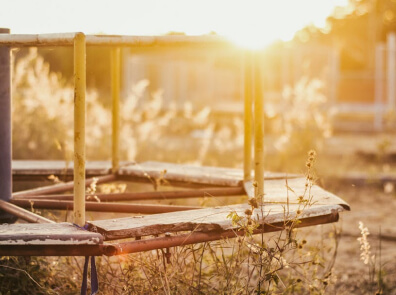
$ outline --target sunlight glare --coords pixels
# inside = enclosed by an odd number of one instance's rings
[[[225,37],[240,46],[257,49],[262,48],[277,40],[287,41],[293,38],[295,32],[310,24],[320,27],[324,27],[327,16],[331,14],[335,7],[347,5],[348,0],[247,0],[243,1],[235,0],[202,0],[198,1],[190,0],[169,0],[165,1],[153,0],[140,1],[134,0],[113,0],[111,6],[107,0],[87,0],[81,2],[77,0],[64,1],[55,3],[51,0],[30,1],[26,0],[16,0],[7,2],[5,9],[0,11],[1,27],[10,27],[12,32],[25,34],[30,33],[55,33],[79,31],[89,34],[152,35],[160,35],[172,32],[182,32],[188,35],[204,35],[212,32]],[[95,14],[86,14],[95,7]],[[7,11],[18,11],[17,17],[13,14]],[[29,12],[35,10],[35,15]],[[18,10],[23,6],[24,10]]]

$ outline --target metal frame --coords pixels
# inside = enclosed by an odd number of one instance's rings
[[[225,39],[215,36],[196,37],[188,36],[158,36],[154,37],[138,36],[106,36],[86,35],[82,33],[70,33],[66,34],[48,34],[28,35],[0,34],[0,48],[36,46],[74,46],[74,82],[75,86],[74,101],[74,180],[68,183],[14,193],[10,202],[0,202],[0,208],[29,222],[48,223],[54,222],[17,206],[30,207],[33,200],[36,208],[63,209],[73,208],[75,225],[84,226],[86,209],[94,211],[118,212],[157,213],[194,209],[198,207],[125,204],[109,204],[86,202],[86,188],[94,179],[85,179],[85,127],[86,107],[85,103],[86,83],[86,46],[111,46],[112,125],[112,175],[100,177],[98,183],[116,180],[119,167],[119,128],[121,47],[151,47],[168,45],[177,46],[215,46],[229,44]],[[260,70],[259,55],[246,51],[244,63],[245,74],[244,163],[244,181],[251,181],[253,141],[254,143],[254,166],[255,196],[261,204],[264,200],[264,109]],[[207,233],[194,232],[187,234],[114,244],[62,246],[44,245],[0,247],[0,255],[47,255],[116,255],[174,246],[178,246],[235,237],[243,234],[243,231],[223,231]],[[201,197],[204,190],[188,190],[190,191],[118,194],[100,196],[111,200],[123,200]],[[238,187],[206,188],[211,196],[232,196],[246,194],[242,185]],[[303,226],[336,221],[338,214],[303,220],[298,226]],[[281,229],[285,224],[267,225],[255,232],[268,232]],[[11,103],[11,92],[0,98],[0,103]],[[11,118],[4,118],[0,124],[6,127],[11,124]],[[49,195],[64,192],[74,189],[73,195]],[[11,188],[11,180],[4,184]],[[11,165],[11,156],[7,164]]]
[[[119,115],[120,83],[120,46],[134,47],[139,46],[190,45],[216,45],[229,43],[223,38],[212,36],[195,37],[191,36],[158,36],[154,37],[142,36],[109,36],[85,35],[81,33],[68,33],[66,34],[39,34],[29,35],[7,34],[0,35],[0,45],[12,47],[37,46],[74,46],[75,95],[74,118],[74,222],[80,226],[85,224],[85,103],[86,79],[85,58],[87,45],[112,46],[111,58],[112,64],[111,74],[112,90],[112,172],[116,173],[119,166],[119,156],[118,152],[119,140]],[[244,180],[250,180],[252,163],[252,130],[254,129],[254,178],[256,185],[255,197],[263,202],[264,190],[264,152],[263,148],[264,138],[264,107],[261,86],[260,64],[258,55],[247,52],[245,62],[245,122],[244,165]],[[254,128],[253,127],[252,99],[254,95]]]

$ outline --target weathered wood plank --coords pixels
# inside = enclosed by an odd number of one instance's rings
[[[56,160],[12,160],[12,170],[14,176],[23,175],[41,175],[45,176],[54,175],[72,175],[73,173],[74,165],[73,161],[68,162],[64,161]],[[87,161],[86,166],[86,175],[106,175],[111,173],[111,161]],[[124,165],[131,163],[129,162],[123,162]]]
[[[4,224],[0,225],[0,245],[97,245],[103,243],[103,238],[100,234],[87,231],[79,228],[70,223],[56,223],[54,224]]]
[[[167,181],[182,182],[196,184],[203,184],[219,186],[238,186],[242,185],[243,177],[243,171],[239,169],[204,166],[195,166],[191,165],[149,161],[150,162],[137,163],[124,161],[120,163],[120,167],[118,174],[122,176],[145,179],[155,179],[162,178]],[[13,160],[12,164],[13,176],[16,177],[26,176],[73,175],[73,162],[66,163],[65,161],[29,160]],[[86,174],[97,176],[111,174],[111,162],[107,161],[91,161],[86,163]],[[267,179],[277,179],[298,177],[298,175],[282,173],[266,172],[264,176]]]
[[[148,216],[139,216],[108,220],[101,220],[89,222],[91,230],[102,234],[107,240],[160,234],[166,232],[189,231],[200,231],[204,232],[234,229],[235,227],[228,215],[232,212],[236,212],[239,216],[246,217],[245,210],[250,209],[250,205],[246,204],[233,205],[180,212],[167,213]],[[308,194],[303,194],[305,187],[305,179],[299,178],[300,179],[288,180],[288,186],[294,190],[292,191],[286,188],[285,180],[267,180],[265,186],[266,202],[261,209],[255,209],[253,213],[253,217],[255,221],[260,223],[264,222],[270,224],[291,220],[297,218],[302,219],[331,214],[349,209],[349,205],[341,199],[317,186],[311,188],[311,198],[307,205]],[[298,196],[304,196],[303,201],[298,201]]]
[[[343,206],[346,210],[350,210],[349,205],[343,200],[337,196],[327,191],[316,185],[314,185],[310,188],[305,186],[306,182],[306,178],[299,178],[283,179],[267,181],[265,182],[264,193],[264,202],[267,203],[277,204],[275,203],[285,204],[289,201],[290,204],[298,204],[300,196],[305,200],[309,200],[309,203],[319,205],[327,205],[338,204]],[[254,188],[251,180],[244,183],[245,191],[250,198],[254,198]]]
[[[247,234],[244,230],[233,230],[220,231],[202,232],[195,231],[183,234],[169,235],[162,237],[149,238],[123,242],[118,243],[113,245],[116,253],[110,255],[118,255],[132,253],[164,248],[207,242],[237,237]],[[298,228],[330,223],[338,221],[338,213],[301,219],[301,222],[294,224],[294,228]],[[265,224],[254,230],[252,234],[268,233],[284,229],[288,225],[282,222],[275,224]]]
[[[159,162],[144,162],[142,163],[127,165],[120,168],[119,175],[126,175],[135,177],[157,179],[162,177],[164,180],[171,181],[216,185],[227,186],[238,186],[242,185],[243,177],[243,173],[242,169],[202,166],[196,166],[190,165]],[[282,173],[265,172],[265,179],[280,179],[285,178],[288,174]],[[296,177],[296,175],[290,175],[287,177]]]
[[[247,204],[241,204],[228,206],[160,214],[145,216],[139,216],[108,220],[91,221],[89,226],[90,230],[102,234],[106,240],[110,240],[161,234],[168,232],[191,231],[209,232],[212,231],[223,231],[237,228],[228,216],[231,212],[235,212],[240,216],[246,218],[245,211],[251,207]],[[297,217],[300,219],[332,214],[345,210],[341,205],[313,205],[308,208],[303,209],[303,205],[291,204],[288,211],[286,205],[276,204],[267,204],[262,207],[263,211],[261,212],[260,208],[253,211],[253,218],[256,222],[270,224],[291,220]],[[299,209],[301,214],[296,214]]]

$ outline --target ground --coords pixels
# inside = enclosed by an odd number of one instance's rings
[[[374,269],[363,263],[360,257],[360,245],[357,239],[361,236],[358,222],[362,222],[371,234],[367,237],[371,247],[371,254],[375,255],[376,273],[381,269],[385,287],[383,294],[396,294],[396,202],[394,162],[395,141],[388,135],[369,135],[356,134],[334,137],[327,142],[327,159],[318,169],[318,174],[322,175],[321,186],[342,198],[351,205],[351,212],[342,212],[337,226],[341,233],[337,255],[334,268],[337,279],[336,288],[332,291],[336,294],[375,294],[378,287],[370,277],[370,271]],[[332,231],[332,227],[326,226],[326,230]],[[339,177],[333,178],[334,174]],[[377,275],[374,280],[377,282]]]
[[[377,286],[369,286],[369,266],[364,264],[360,257],[360,246],[357,240],[361,235],[358,226],[360,220],[369,230],[370,234],[368,240],[371,246],[372,255],[376,255],[377,271],[379,264],[379,260],[381,260],[381,269],[385,278],[386,292],[383,294],[396,294],[396,231],[395,224],[396,198],[394,192],[387,193],[377,187],[343,185],[339,185],[330,189],[335,193],[343,197],[351,206],[352,211],[342,213],[339,223],[341,230],[341,237],[334,269],[337,276],[337,294],[366,294],[373,294]],[[381,231],[381,239],[379,234]]]

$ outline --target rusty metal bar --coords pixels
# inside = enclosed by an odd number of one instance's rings
[[[8,202],[6,202],[2,200],[0,200],[0,209],[19,218],[29,222],[32,223],[55,223],[55,222],[51,220],[31,212],[17,206]]]
[[[12,170],[11,165],[12,161],[11,136],[11,124],[12,126],[11,117],[11,55],[10,48],[6,46],[0,46],[0,115],[1,113],[0,122],[0,153],[1,157],[0,164],[0,200],[8,201],[11,197],[12,191]],[[6,35],[10,34],[10,30],[5,28],[0,28],[0,36]],[[0,220],[8,221],[9,216],[3,212],[0,212]]]
[[[248,181],[251,180],[252,160],[252,134],[253,128],[252,123],[253,119],[252,104],[252,56],[250,51],[245,51],[244,68],[244,181]]]
[[[111,256],[116,254],[117,250],[116,246],[110,244],[92,245],[48,245],[42,244],[44,245],[0,245],[0,256],[88,256],[97,256],[104,255]]]
[[[167,237],[163,237],[152,239],[145,239],[115,244],[117,251],[115,255],[117,255],[140,252],[163,248],[173,247],[212,241],[236,237],[245,235],[244,230],[228,230],[221,232],[191,232],[193,233]],[[316,225],[321,224],[330,223],[338,221],[338,213],[302,219],[301,222],[294,225],[296,228]],[[273,232],[282,230],[285,226],[285,223],[277,223],[275,224],[265,224],[263,228],[254,230],[254,234]]]
[[[254,69],[254,134],[254,169],[255,173],[254,178],[256,184],[255,187],[255,196],[260,202],[264,202],[264,100],[262,91],[261,68],[261,61],[259,53],[255,52]]]
[[[115,173],[119,170],[119,126],[120,117],[119,119],[120,99],[120,79],[121,63],[120,48],[116,47],[111,50],[111,71],[112,93],[112,172]]]
[[[107,35],[86,35],[86,45],[111,46],[130,46],[134,47],[145,46],[176,45],[196,45],[201,46],[203,45],[232,44],[224,38],[217,36],[134,36],[125,36],[115,35],[111,36]],[[77,33],[57,33],[53,34],[11,34],[8,36],[0,36],[0,45],[4,45],[13,47],[40,46],[72,46],[74,43],[74,38]]]
[[[86,201],[91,197],[97,196],[102,202],[116,201],[157,200],[191,198],[211,197],[232,196],[241,196],[246,195],[245,191],[243,187],[228,187],[226,188],[215,188],[203,189],[180,191],[158,191],[150,192],[128,193],[112,193],[108,194],[102,193],[92,194],[86,195]],[[73,200],[73,194],[58,194],[56,195],[34,195],[33,198],[39,200],[37,199],[56,200]]]
[[[150,205],[142,204],[120,203],[112,203],[90,202],[86,202],[85,207],[87,211],[104,212],[132,213],[143,214],[153,214],[189,210],[200,209],[203,207],[193,206],[185,206],[163,205]],[[31,206],[37,209],[69,210],[74,209],[74,204],[72,201],[56,200],[38,200],[33,198],[31,199],[12,199],[11,203],[24,208],[31,208]]]
[[[23,191],[16,192],[12,194],[12,199],[27,199],[32,198],[32,196],[48,194],[52,194],[64,192],[68,191],[73,190],[74,186],[74,181],[70,181],[70,182],[41,187]],[[111,174],[109,175],[103,176],[87,179],[86,180],[85,185],[88,186],[95,180],[97,184],[109,182],[113,181],[117,179],[116,175]]]

